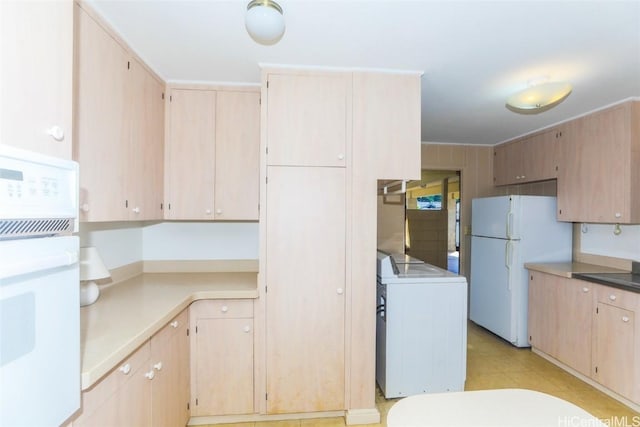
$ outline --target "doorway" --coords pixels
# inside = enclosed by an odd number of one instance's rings
[[[458,274],[459,270],[460,230],[460,170],[423,170],[421,180],[408,182],[405,197],[405,224],[404,241],[405,253],[429,263]]]

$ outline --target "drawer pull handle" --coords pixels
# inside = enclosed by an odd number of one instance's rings
[[[622,319],[623,322],[629,322],[629,317],[627,316],[623,316]]]
[[[225,305],[221,307],[221,311],[224,313],[228,312],[228,306]]]
[[[155,372],[152,370],[144,374],[144,377],[150,380],[152,380],[155,376]]]
[[[153,365],[153,368],[158,371],[160,371],[162,368],[162,362],[157,362],[157,363]]]
[[[129,363],[127,363],[123,365],[119,368],[119,371],[123,373],[125,375],[129,374],[131,370],[131,367]]]
[[[175,321],[173,321],[170,323],[171,327],[176,328],[178,327],[179,323],[176,319]]]
[[[615,301],[617,298],[616,296],[612,294],[612,295],[609,296],[609,298],[611,301]]]

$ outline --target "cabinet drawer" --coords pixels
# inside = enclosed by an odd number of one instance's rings
[[[198,319],[213,318],[253,318],[253,300],[245,300],[223,299],[221,300],[204,300],[198,301],[192,304],[192,318]]]
[[[599,286],[597,289],[597,298],[599,302],[607,304],[628,310],[635,311],[640,307],[640,294],[620,289],[607,286]]]
[[[103,403],[119,390],[130,379],[140,371],[149,367],[150,353],[150,345],[148,341],[131,355],[125,359],[103,378],[90,389],[82,393],[82,409],[80,417],[74,421],[74,425],[82,425],[81,420],[91,415],[96,410],[101,407]]]

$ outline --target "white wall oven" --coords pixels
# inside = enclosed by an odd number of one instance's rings
[[[72,235],[77,229],[78,195],[78,168],[75,162],[59,159],[0,145],[0,426],[49,426],[60,425],[80,407],[80,350],[78,237]]]

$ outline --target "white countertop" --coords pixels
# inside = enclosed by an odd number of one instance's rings
[[[88,389],[177,315],[192,302],[201,299],[242,299],[258,297],[256,272],[235,272],[231,273],[146,273],[102,289],[97,303],[81,308],[81,379],[82,390]]]

